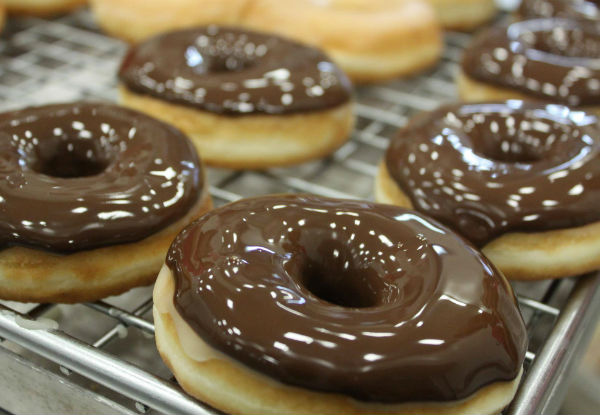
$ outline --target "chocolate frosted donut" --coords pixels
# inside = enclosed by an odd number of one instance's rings
[[[491,28],[477,37],[465,51],[462,63],[462,73],[459,79],[459,91],[462,98],[469,101],[528,97],[541,99],[573,106],[582,106],[597,110],[600,103],[600,23],[563,19],[534,19]]]
[[[445,106],[435,111],[417,116],[406,128],[402,129],[387,151],[379,180],[378,200],[413,206],[451,227],[478,245],[487,247],[490,242],[508,233],[520,232],[535,233],[548,240],[551,234],[541,232],[591,226],[600,220],[600,133],[595,116],[558,105],[535,104],[515,100],[502,103]],[[596,268],[588,261],[597,262],[593,257],[582,262],[587,271]],[[509,267],[499,264],[500,269],[510,276],[514,276]],[[557,268],[552,276],[573,275]],[[535,244],[527,249],[539,249]]]
[[[287,195],[256,198],[233,203],[209,213],[183,231],[171,245],[166,263],[172,275],[173,291],[165,290],[164,276],[155,289],[158,315],[166,313],[164,296],[170,296],[177,319],[183,319],[199,339],[224,358],[242,364],[249,376],[254,371],[278,382],[314,392],[338,394],[365,402],[365,410],[375,410],[366,403],[392,405],[409,402],[452,402],[471,398],[484,387],[516,381],[520,372],[528,339],[510,285],[480,253],[451,231],[424,216],[397,207],[308,196]],[[160,350],[173,367],[174,359],[161,344],[162,331],[156,331]],[[183,378],[179,383],[204,397],[210,391],[196,392]],[[285,408],[271,402],[263,402],[272,411]],[[312,413],[314,409],[307,405],[302,411]],[[232,410],[219,403],[218,409]]]
[[[62,272],[75,284],[82,271],[76,268],[87,259],[90,269],[85,272],[90,280],[103,260],[112,260],[98,253],[102,247],[119,246],[122,251],[141,256],[143,245],[148,245],[146,259],[150,264],[166,251],[168,237],[176,232],[191,215],[197,215],[208,203],[203,193],[204,181],[199,159],[193,147],[183,134],[167,125],[137,112],[106,104],[77,103],[44,106],[0,114],[0,173],[4,179],[0,183],[0,249],[0,279],[7,283],[0,291],[2,298],[59,300],[80,296],[73,293],[83,287],[59,288],[59,292],[45,293],[50,279]],[[27,293],[27,287],[12,286],[10,281],[15,275],[32,271],[27,264],[39,262],[37,269],[40,281],[39,298]],[[97,298],[93,284],[104,285],[99,275],[99,280],[90,285],[90,292],[81,296]],[[132,279],[139,279],[140,275],[133,271],[121,283],[126,285]],[[22,256],[29,259],[23,267],[19,267],[16,259]],[[142,276],[149,282],[145,265]],[[160,241],[163,245],[163,251],[155,247]],[[108,269],[107,282],[111,273],[120,271]],[[135,248],[130,246],[142,241],[147,241]],[[128,268],[130,264],[117,264],[122,268]]]
[[[206,160],[218,164],[228,164],[228,159],[235,158],[234,167],[252,167],[256,164],[280,164],[310,157],[331,150],[347,138],[352,122],[350,110],[351,86],[345,75],[320,51],[280,37],[228,27],[209,26],[162,34],[132,48],[124,59],[119,75],[122,85],[122,97],[125,104],[154,115],[180,127],[190,135]],[[308,149],[298,154],[293,154],[298,145],[293,141],[308,142],[308,137],[295,136],[302,123],[312,123],[315,137]],[[252,161],[252,153],[261,152]]]
[[[587,19],[597,21],[600,17],[600,11],[598,7],[598,2],[593,0],[522,0],[521,4],[518,10],[518,14],[522,17],[527,19],[541,17],[555,17],[566,18]]]
[[[350,98],[350,84],[345,76],[321,51],[273,35],[226,27],[209,26],[203,28],[183,30],[155,37],[131,49],[123,61],[119,74],[120,80],[130,91],[148,95],[175,103],[220,114],[237,115],[253,113],[280,114],[320,110],[335,107],[348,102]]]

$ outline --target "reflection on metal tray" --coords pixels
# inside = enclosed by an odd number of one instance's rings
[[[11,412],[129,413],[150,412],[207,414],[216,412],[184,394],[160,359],[154,346],[151,318],[151,288],[145,287],[97,303],[77,305],[45,305],[5,303],[0,308],[0,368],[0,407]],[[244,197],[277,192],[307,192],[335,197],[372,198],[373,181],[377,166],[390,137],[414,113],[455,99],[453,80],[462,48],[469,38],[466,34],[454,33],[448,35],[443,59],[438,66],[419,77],[358,89],[357,124],[353,137],[330,158],[289,168],[239,172],[221,169],[209,169],[208,178],[217,205]],[[23,19],[11,21],[0,42],[0,111],[35,104],[83,99],[115,101],[116,97],[115,73],[127,45],[98,33],[88,11],[84,11],[56,20]],[[526,360],[526,374],[515,400],[507,412],[512,414],[557,413],[571,365],[576,360],[600,308],[600,276],[594,274],[582,278],[515,285],[530,335],[530,348]],[[60,330],[32,330],[24,328],[23,319],[52,319],[59,323]]]

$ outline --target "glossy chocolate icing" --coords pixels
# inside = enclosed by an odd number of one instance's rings
[[[515,379],[521,367],[527,343],[526,331],[509,284],[487,260],[458,235],[418,213],[393,206],[301,195],[282,195],[243,200],[212,211],[188,227],[176,239],[168,252],[167,263],[176,278],[175,307],[181,316],[203,340],[216,349],[252,368],[285,383],[313,390],[345,394],[361,400],[387,402],[424,401],[444,401],[464,398],[488,383]]]
[[[600,20],[600,12],[598,0],[522,0],[521,4],[518,10],[518,14],[524,18],[551,17],[570,18],[596,20]]]
[[[24,245],[59,252],[71,252],[139,240],[158,231],[186,215],[201,195],[203,176],[197,155],[188,139],[181,133],[168,125],[137,112],[107,104],[73,103],[30,108],[0,115],[0,240],[0,246]]]
[[[491,28],[480,34],[464,52],[462,70],[472,79],[504,87],[511,88],[535,97],[572,106],[600,104],[600,23],[562,19],[534,19]]]
[[[351,87],[349,80],[329,58],[316,49],[277,36],[227,27],[207,26],[162,34],[133,47],[124,59],[119,74],[120,80],[130,91],[148,95],[172,102],[220,114],[239,115],[256,113],[279,114],[320,110],[337,106],[350,101]]]
[[[478,245],[482,245],[501,234],[511,231],[541,231],[578,226],[600,220],[600,133],[595,116],[558,105],[545,105],[514,100],[503,103],[446,106],[432,112],[419,115],[397,134],[386,153],[385,162],[391,176],[412,201],[414,207],[446,224]]]

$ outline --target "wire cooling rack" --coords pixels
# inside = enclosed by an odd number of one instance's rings
[[[183,393],[157,355],[153,338],[151,288],[145,287],[99,302],[73,305],[0,303],[0,412],[26,412],[211,414],[216,412]],[[441,103],[456,100],[453,80],[462,48],[469,39],[467,34],[452,33],[447,35],[445,53],[439,65],[419,77],[358,89],[357,124],[351,140],[329,158],[289,168],[280,168],[263,171],[236,171],[221,169],[207,169],[211,192],[217,205],[254,195],[281,192],[308,192],[326,196],[371,199],[377,165],[393,133],[416,111],[432,109]],[[11,20],[0,41],[0,110],[79,99],[116,101],[116,70],[127,45],[99,33],[87,10],[55,20],[23,19]],[[570,369],[576,361],[600,310],[600,275],[592,274],[580,278],[525,284],[514,284],[528,328],[531,345],[526,357],[526,372],[516,398],[506,412],[512,414],[556,413],[566,389]]]

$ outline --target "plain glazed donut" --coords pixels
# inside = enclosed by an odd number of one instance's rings
[[[124,105],[144,112],[177,126],[189,136],[206,162],[212,165],[237,168],[260,168],[297,163],[329,154],[349,138],[353,124],[351,85],[345,75],[323,54],[317,50],[285,39],[261,33],[223,27],[209,26],[163,34],[133,47],[124,59],[119,75],[121,82],[121,100]]]
[[[422,215],[393,206],[299,195],[277,195],[243,200],[211,211],[180,233],[171,246],[154,291],[154,316],[158,349],[185,391],[225,412],[242,414],[337,413],[499,413],[511,400],[519,381],[528,338],[510,285],[496,269],[461,237]]]
[[[125,40],[129,42],[136,43],[158,34],[178,29],[211,24],[233,25],[239,24],[242,19],[242,14],[249,2],[244,0],[169,0],[169,2],[149,0],[88,0],[97,22],[104,31],[111,35]]]
[[[426,0],[293,0],[289,1],[273,0],[256,0],[247,11],[243,24],[252,28],[281,34],[321,48],[329,54],[334,60],[349,76],[355,82],[375,82],[412,74],[435,64],[440,56],[442,49],[442,39],[441,32],[434,9]]]
[[[0,299],[33,302],[76,302],[93,300],[122,292],[132,287],[152,283],[162,263],[169,244],[182,227],[207,210],[212,203],[206,191],[200,162],[191,144],[183,134],[163,123],[136,112],[107,104],[74,103],[31,108],[0,115],[0,173],[5,179],[0,182]]]
[[[555,17],[564,18],[587,19],[595,21],[600,20],[600,10],[596,1],[582,0],[522,0],[521,4],[518,10],[518,16],[525,19],[529,19],[542,17],[546,18]]]
[[[494,0],[428,0],[434,7],[443,27],[447,29],[462,30],[472,30],[480,26],[493,18],[497,13],[497,8]]]
[[[517,100],[497,103],[446,106],[430,113],[421,114],[400,131],[386,153],[376,182],[376,200],[414,208],[435,218],[477,244],[488,257],[508,278],[517,279],[557,278],[584,273],[600,268],[600,135],[596,116],[557,105],[532,104]]]
[[[3,0],[2,2],[6,7],[10,14],[42,16],[49,16],[69,12],[85,4],[87,0]]]
[[[468,102],[478,102],[511,99],[539,99],[571,106],[576,106],[586,110],[598,113],[600,106],[600,24],[588,21],[580,21],[564,19],[535,19],[494,27],[480,34],[465,51],[458,80],[459,97]]]

